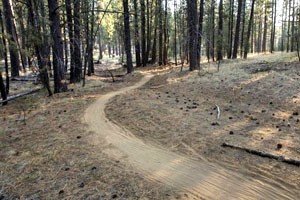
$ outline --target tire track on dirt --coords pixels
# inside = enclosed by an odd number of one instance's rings
[[[103,139],[111,146],[104,151],[112,157],[128,162],[140,173],[147,178],[151,180],[157,181],[177,189],[186,191],[191,194],[196,198],[200,198],[210,200],[231,200],[235,199],[258,200],[295,200],[300,198],[294,188],[266,178],[255,179],[245,175],[233,172],[217,165],[210,163],[204,160],[195,160],[169,151],[161,147],[153,146],[137,138],[127,130],[118,126],[107,119],[104,111],[106,105],[110,99],[117,95],[122,94],[140,87],[150,80],[153,75],[146,75],[142,80],[133,86],[127,87],[111,93],[101,96],[98,100],[88,107],[84,115],[84,121],[88,126],[88,131],[95,132],[90,141],[93,144],[98,145],[103,144]]]

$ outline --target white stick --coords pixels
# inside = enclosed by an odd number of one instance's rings
[[[216,105],[217,111],[217,120],[219,120],[221,112],[221,111],[218,105]]]

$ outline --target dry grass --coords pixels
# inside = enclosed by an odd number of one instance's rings
[[[135,83],[140,79],[141,74],[126,75],[118,83],[112,83],[110,78],[102,80],[96,77],[88,78],[85,89],[78,85],[69,86],[70,91],[62,94],[57,94],[52,97],[46,97],[45,91],[10,102],[8,106],[1,107],[0,118],[0,199],[125,199],[172,199],[179,196],[173,191],[160,185],[149,182],[133,171],[130,166],[126,166],[120,161],[109,157],[100,150],[105,147],[92,147],[85,140],[91,133],[85,132],[85,125],[81,123],[81,117],[86,107],[100,95]],[[26,103],[26,126],[18,108]]]
[[[109,118],[124,126],[139,137],[148,142],[156,143],[174,151],[196,158],[204,158],[236,171],[256,177],[263,176],[286,184],[299,193],[300,186],[299,177],[299,168],[272,160],[251,155],[237,150],[225,149],[220,146],[223,142],[226,142],[296,159],[300,159],[300,149],[299,122],[300,118],[296,113],[300,113],[299,107],[300,89],[299,85],[300,71],[294,54],[277,53],[272,55],[253,56],[247,60],[239,59],[235,61],[224,60],[218,73],[214,63],[203,64],[201,71],[190,72],[186,70],[179,74],[180,67],[170,67],[166,70],[161,72],[142,88],[126,95],[115,97],[107,107],[106,112]],[[216,104],[221,108],[221,119],[216,121]],[[276,149],[279,143],[284,146],[281,150]],[[118,108],[122,105],[122,113]]]

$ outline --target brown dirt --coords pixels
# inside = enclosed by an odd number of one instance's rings
[[[147,144],[168,149],[189,159],[206,160],[242,175],[247,178],[257,180],[266,184],[270,182],[278,186],[291,195],[291,199],[297,199],[300,195],[299,167],[288,165],[277,161],[256,156],[237,150],[225,149],[220,146],[223,142],[227,142],[238,145],[300,160],[299,114],[300,89],[299,82],[299,63],[295,62],[294,55],[277,53],[272,55],[265,55],[252,57],[247,60],[226,61],[221,66],[221,71],[217,73],[213,64],[205,64],[203,70],[199,72],[191,72],[185,71],[179,74],[179,68],[172,68],[165,71],[157,72],[155,77],[143,87],[123,95],[116,96],[108,105],[106,112],[108,118],[123,126]],[[221,120],[216,120],[215,104],[221,108]],[[282,148],[277,150],[277,144],[282,144]],[[227,184],[222,182],[222,187]]]
[[[110,78],[104,78],[93,76],[87,79],[87,83],[85,89],[78,85],[69,86],[70,91],[62,94],[56,94],[52,97],[47,97],[45,91],[10,102],[6,107],[0,107],[0,199],[107,199],[172,199],[181,197],[176,191],[157,183],[153,183],[142,177],[123,163],[117,158],[108,157],[103,151],[107,148],[103,145],[92,146],[88,141],[89,136],[94,134],[85,130],[85,126],[80,120],[87,106],[94,102],[96,98],[104,94],[134,84],[142,77],[138,74],[132,74],[118,79],[117,83],[112,83]],[[22,109],[26,109],[26,126],[23,120]],[[12,85],[13,88],[18,86]],[[27,89],[31,88],[30,84]]]

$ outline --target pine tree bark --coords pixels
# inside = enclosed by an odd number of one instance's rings
[[[223,0],[220,0],[219,7],[219,15],[218,32],[218,43],[217,56],[217,60],[219,61],[223,59],[222,53],[223,45],[222,47],[223,41]]]
[[[126,52],[127,60],[127,73],[129,73],[133,72],[132,58],[131,49],[131,42],[130,31],[129,14],[128,4],[128,0],[123,0],[124,18],[124,32],[125,36],[124,41],[125,42],[124,44]]]
[[[39,23],[38,16],[34,16],[34,14],[32,0],[27,0],[26,6],[27,4],[28,14],[29,18],[28,19],[29,23],[28,24],[33,33],[38,34],[36,35],[42,43],[35,43],[34,46],[35,52],[37,57],[40,75],[39,75],[42,82],[44,86],[47,90],[50,97],[52,93],[50,86],[48,72],[48,68],[47,64],[48,60],[47,42],[47,38],[41,34],[41,28]],[[42,29],[42,33],[46,33],[44,29]],[[34,7],[37,7],[36,3]],[[41,11],[42,13],[42,8]]]
[[[198,19],[197,12],[197,0],[189,0],[187,1],[188,17],[188,21],[189,39],[189,50],[190,64],[190,68],[189,66],[190,71],[196,70],[198,68],[197,57],[197,46],[198,40],[197,35],[198,37],[197,30]]]
[[[252,0],[252,3],[250,16],[248,28],[246,41],[245,45],[244,54],[244,59],[248,58],[247,57],[248,52],[249,50],[249,46],[250,34],[253,21],[254,9],[255,4],[255,0]]]
[[[145,66],[146,66],[147,61],[146,52],[146,28],[145,30],[146,25],[145,10],[145,2],[144,0],[140,0],[141,10],[141,39],[142,55],[142,65]]]
[[[197,60],[198,66],[200,69],[201,55],[202,42],[203,32],[203,24],[204,8],[204,0],[200,0],[199,16],[198,35],[197,52]]]
[[[295,14],[296,16],[295,11],[295,0],[293,0],[292,16],[291,31],[291,52],[294,52],[295,48]]]
[[[70,82],[73,83],[75,82],[74,77],[75,62],[74,61],[75,57],[74,52],[74,31],[73,18],[72,11],[71,0],[65,0],[66,8],[67,19],[68,29],[69,41],[70,55]]]
[[[135,28],[134,32],[135,36],[135,49],[136,63],[136,67],[140,67],[141,66],[141,62],[140,43],[139,31],[138,22],[138,11],[137,0],[135,0],[133,1],[134,5],[134,24]]]
[[[6,77],[6,86],[5,91],[8,96],[9,93],[9,77],[8,60],[7,47],[5,37],[4,38],[5,34],[4,28],[2,15],[2,11],[0,8],[0,20],[1,32],[2,36],[1,36],[3,48],[3,54],[5,67]]]
[[[159,19],[159,65],[160,67],[163,63],[163,23],[162,6],[162,0],[157,1],[159,2],[159,13],[158,11]]]
[[[167,65],[168,53],[168,27],[167,12],[167,8],[168,10],[167,4],[168,0],[165,0],[165,7],[164,22],[164,37],[163,52],[163,65]]]
[[[266,48],[267,34],[267,25],[268,27],[267,21],[268,17],[267,16],[267,6],[265,2],[265,7],[264,12],[265,10],[264,23],[264,30],[263,35],[262,50],[264,52],[266,52]]]
[[[15,33],[15,25],[12,17],[12,13],[11,6],[9,0],[2,0],[2,4],[4,12],[5,22],[7,33],[9,36],[8,42],[9,46],[10,59],[11,67],[11,75],[12,77],[16,77],[19,76],[19,71],[20,63],[19,56],[17,50],[17,39]]]
[[[52,47],[53,57],[54,82],[54,92],[57,93],[63,92],[67,91],[67,86],[65,76],[63,57],[63,50],[61,34],[59,9],[57,0],[48,0],[49,15],[50,23],[51,34],[53,41]]]
[[[240,50],[240,57],[242,57],[243,53],[244,37],[245,28],[246,12],[246,0],[243,0],[242,13],[242,30],[241,35]]]
[[[242,4],[242,0],[238,0],[238,10],[236,24],[236,29],[235,33],[234,46],[232,58],[235,59],[237,58],[237,54],[239,42],[239,36],[240,26],[241,16]]]
[[[147,27],[147,41],[146,56],[146,60],[148,64],[148,62],[150,49],[151,47],[151,29],[150,20],[151,22],[150,17],[150,5],[149,0],[147,0],[146,3],[147,7],[146,5],[147,9],[147,23],[146,21]],[[152,1],[153,3],[153,0]]]
[[[2,73],[0,70],[0,91],[2,99],[2,100],[6,100],[7,98],[6,90],[5,87],[4,82],[2,77]],[[8,103],[6,102],[4,103],[2,104],[5,105]]]
[[[80,12],[79,12],[81,10],[80,2],[81,4],[80,0],[73,0],[74,11],[79,11],[77,12],[74,12],[74,72],[73,81],[76,82],[80,82],[82,74],[82,67],[81,50],[80,46],[81,42],[81,37],[80,39],[81,31],[81,25]]]
[[[287,41],[287,52],[291,51],[290,50],[290,18],[291,4],[291,0],[288,0],[288,17],[287,18],[288,22],[288,26]]]
[[[232,52],[233,36],[233,26],[234,10],[234,0],[230,0],[230,7],[229,11],[230,11],[229,17],[230,15],[228,34],[228,40],[229,44],[228,45],[227,57],[229,60],[232,56]]]

